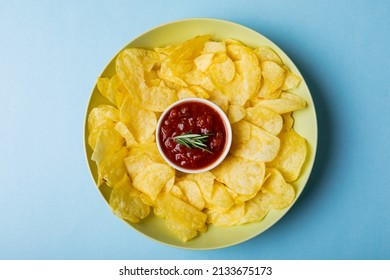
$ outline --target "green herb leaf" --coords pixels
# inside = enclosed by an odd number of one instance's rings
[[[209,136],[214,135],[213,133],[203,134],[194,134],[190,132],[177,136],[173,137],[176,143],[177,143],[186,147],[190,149],[193,148],[197,148],[207,152],[212,153],[211,151],[207,149],[207,145],[206,144]]]

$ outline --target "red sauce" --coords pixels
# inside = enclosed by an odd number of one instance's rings
[[[162,120],[160,130],[158,136],[161,149],[169,160],[177,165],[187,169],[191,169],[195,170],[207,167],[217,160],[223,152],[226,141],[226,130],[223,122],[218,112],[208,105],[194,101],[188,101],[175,106],[166,114]],[[208,152],[198,148],[189,148],[176,142],[174,137],[188,133],[197,134],[211,134],[207,139],[206,143]]]

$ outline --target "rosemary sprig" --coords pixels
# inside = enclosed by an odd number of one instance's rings
[[[190,149],[193,148],[197,148],[207,152],[212,153],[211,151],[207,149],[207,147],[206,143],[209,136],[213,135],[213,133],[203,134],[194,134],[190,132],[177,136],[174,137],[175,142],[184,146]]]

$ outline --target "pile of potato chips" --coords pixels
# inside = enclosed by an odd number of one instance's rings
[[[97,85],[99,92],[110,101],[92,109],[88,115],[89,145],[93,150],[92,159],[98,166],[98,185],[105,183],[112,189],[109,203],[114,213],[121,218],[136,223],[147,217],[151,212],[165,220],[166,226],[179,238],[185,242],[206,231],[210,224],[223,227],[245,224],[262,220],[270,210],[284,208],[290,205],[295,197],[295,190],[291,183],[299,177],[307,152],[306,140],[294,131],[292,112],[306,107],[306,101],[292,92],[300,84],[301,78],[288,69],[276,52],[267,47],[251,48],[236,40],[228,39],[221,41],[212,40],[212,36],[198,36],[182,43],[152,50],[137,48],[124,49],[116,58],[116,74],[111,77],[98,78]],[[155,131],[158,118],[169,105],[178,100],[191,97],[207,98],[217,104],[227,115],[232,125],[233,141],[228,157],[218,166],[211,171],[195,174],[185,174],[171,168],[160,155],[156,146]]]

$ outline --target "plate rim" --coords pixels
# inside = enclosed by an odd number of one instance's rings
[[[182,242],[183,246],[166,242],[150,236],[136,227],[136,225],[130,222],[116,216],[135,231],[155,242],[168,246],[181,249],[192,250],[216,250],[239,245],[260,235],[272,227],[284,217],[298,201],[300,197],[307,185],[312,174],[313,168],[316,161],[318,144],[318,126],[317,113],[312,95],[304,77],[294,62],[278,45],[258,31],[236,22],[220,18],[198,17],[190,17],[188,18],[178,19],[162,23],[146,30],[129,41],[114,54],[104,66],[97,78],[101,77],[106,71],[109,66],[118,55],[122,51],[127,48],[134,42],[150,33],[169,26],[177,24],[181,24],[189,22],[204,22],[211,23],[216,22],[223,25],[233,25],[237,28],[242,29],[261,37],[275,47],[277,54],[286,57],[294,67],[294,71],[302,77],[301,85],[304,84],[309,98],[314,119],[313,121],[314,125],[313,130],[314,139],[311,139],[310,145],[311,161],[308,163],[309,156],[305,159],[304,167],[308,173],[307,178],[302,182],[303,186],[297,194],[292,204],[287,207],[282,209],[284,213],[280,215],[270,223],[267,227],[244,238],[235,242],[230,242],[224,245],[214,246],[194,247],[184,246],[192,241]],[[84,153],[89,173],[94,183],[95,187],[107,205],[109,206],[108,202],[100,189],[97,185],[97,180],[92,173],[88,151],[92,149],[88,146],[88,114],[92,108],[91,105],[94,93],[97,89],[97,83],[95,82],[90,93],[87,104],[85,109],[83,131]],[[263,220],[255,223],[261,223]],[[245,45],[249,45],[244,42]],[[208,225],[214,227],[214,225]],[[241,39],[236,39],[240,41]]]

